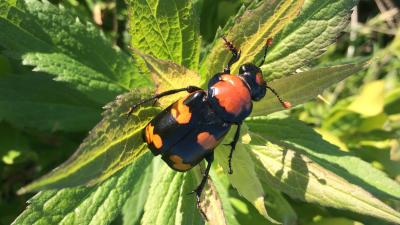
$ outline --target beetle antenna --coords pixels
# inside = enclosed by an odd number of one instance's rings
[[[265,46],[263,59],[262,61],[259,65],[258,67],[260,67],[264,64],[266,56],[267,56],[268,50],[269,48],[272,44],[273,43],[273,39],[272,38],[268,38],[266,42],[264,48]]]
[[[270,90],[278,99],[282,106],[286,109],[288,109],[292,107],[291,103],[288,101],[283,101],[282,99],[276,91],[272,88],[267,85],[266,88]]]

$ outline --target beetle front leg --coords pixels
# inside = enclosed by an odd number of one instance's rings
[[[227,40],[225,36],[223,36],[222,39],[224,40],[225,44],[226,47],[231,51],[232,55],[231,59],[230,59],[226,68],[224,68],[224,73],[229,74],[230,74],[230,67],[236,62],[240,59],[240,51],[235,48],[232,43]]]
[[[229,155],[228,162],[229,168],[228,173],[231,174],[233,173],[232,166],[232,159],[233,153],[235,149],[237,143],[239,139],[240,133],[241,124],[237,124],[237,130],[236,130],[234,138],[232,142],[228,144],[227,145],[231,146],[231,150]]]
[[[200,88],[195,86],[189,86],[185,88],[183,88],[170,90],[157,94],[150,98],[142,100],[139,102],[131,106],[127,114],[129,117],[135,109],[141,105],[152,101],[156,101],[154,103],[159,99],[166,96],[178,93],[183,91],[187,91],[188,93],[192,93],[196,91],[202,90],[204,90]]]

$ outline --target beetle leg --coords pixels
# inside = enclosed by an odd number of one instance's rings
[[[228,173],[231,174],[233,173],[232,167],[231,163],[232,165],[232,158],[234,150],[239,139],[240,133],[241,124],[237,124],[237,130],[236,130],[234,138],[232,142],[228,144],[227,145],[231,146],[231,150],[229,156],[228,162],[229,168]]]
[[[203,210],[201,209],[200,204],[201,195],[203,191],[208,178],[212,163],[214,159],[214,154],[212,151],[212,153],[206,156],[205,158],[207,162],[208,163],[205,171],[204,171],[202,179],[200,183],[196,189],[191,193],[196,193],[197,207],[200,211],[203,217],[207,220],[207,217]]]
[[[170,90],[157,94],[150,98],[142,100],[141,101],[137,103],[132,105],[129,110],[127,114],[129,117],[135,109],[141,105],[142,105],[149,102],[154,101],[154,102],[153,106],[157,101],[159,99],[166,96],[178,93],[183,91],[187,91],[188,93],[192,93],[196,91],[202,90],[201,88],[194,86],[189,86],[185,88],[183,88]]]
[[[224,41],[226,46],[230,51],[232,54],[232,56],[228,63],[227,67],[224,68],[224,73],[229,74],[230,74],[230,67],[236,62],[240,59],[240,50],[238,50],[234,47],[232,43],[227,40],[225,36],[222,37],[222,38]]]

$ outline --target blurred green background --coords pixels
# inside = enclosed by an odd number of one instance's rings
[[[372,164],[375,167],[386,172],[390,177],[400,182],[400,11],[400,1],[388,0],[361,0],[352,16],[349,28],[327,51],[318,61],[312,62],[314,66],[327,65],[338,59],[349,60],[366,57],[375,57],[369,68],[332,87],[317,99],[291,111],[292,115],[309,124],[328,141]],[[32,129],[16,128],[5,122],[0,122],[0,224],[10,224],[26,206],[26,202],[32,195],[19,196],[15,194],[18,189],[66,160],[78,146],[86,135],[86,132],[45,132]],[[127,52],[128,41],[126,29],[127,10],[123,0],[96,1],[92,0],[66,0],[64,1],[50,1],[56,4],[61,3],[65,8],[77,11],[77,15],[83,19],[93,21],[114,43]],[[197,11],[201,18],[200,22],[203,50],[213,40],[218,27],[223,26],[230,17],[235,15],[241,5],[250,0],[195,0]],[[356,224],[374,224],[379,223],[373,219],[347,212],[320,207],[312,204],[289,200],[299,215],[299,224],[335,224],[339,225]],[[231,201],[239,215],[238,220],[243,224],[266,224],[267,222],[255,209],[238,195],[235,190],[231,188]],[[0,55],[0,77],[12,72],[17,73],[28,69],[16,62]],[[389,202],[396,210],[400,210],[400,202]],[[94,126],[97,121],[90,121]],[[117,219],[114,224],[120,224]]]

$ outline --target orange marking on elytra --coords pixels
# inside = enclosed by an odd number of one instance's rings
[[[172,155],[168,158],[174,163],[173,166],[174,168],[179,170],[183,170],[182,171],[190,169],[193,166],[190,164],[183,163],[183,159],[180,156],[176,155]]]
[[[179,124],[186,124],[190,122],[191,117],[190,108],[186,105],[184,103],[185,98],[183,98],[174,103],[171,109],[171,113],[174,118],[178,123]]]
[[[162,147],[163,143],[161,137],[157,134],[154,133],[154,126],[151,124],[149,124],[146,128],[145,132],[146,136],[146,140],[148,144],[153,143],[153,145],[156,147],[154,148],[160,149]]]
[[[218,99],[219,106],[220,105],[229,113],[236,115],[236,116],[240,114],[244,108],[249,109],[251,106],[251,99],[250,92],[241,79],[237,76],[225,74],[221,76],[221,80],[212,86],[217,90],[215,97]]]
[[[217,142],[216,138],[208,132],[202,132],[197,135],[197,143],[201,145],[204,149],[208,150],[212,149],[216,146]]]

